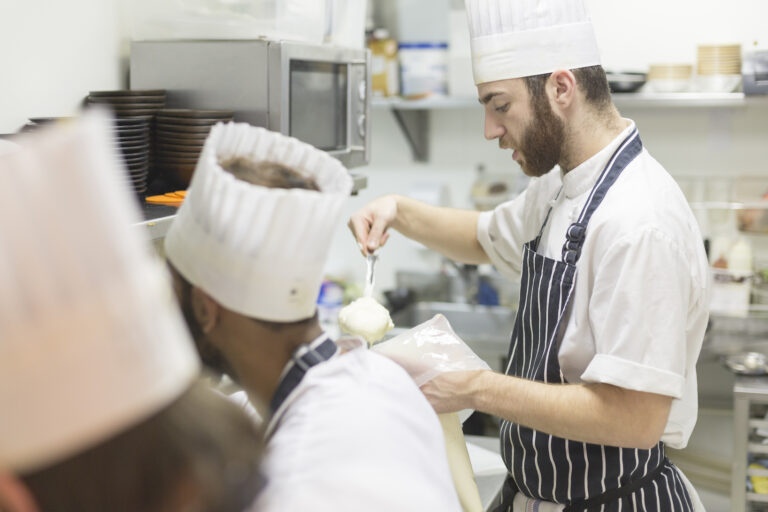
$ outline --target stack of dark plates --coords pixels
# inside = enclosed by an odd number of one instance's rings
[[[150,157],[151,125],[147,120],[118,117],[114,119],[114,138],[115,148],[121,153],[128,172],[129,184],[140,195],[147,191]]]
[[[111,110],[115,117],[115,144],[122,154],[129,173],[130,184],[138,195],[142,195],[146,192],[153,159],[152,134],[153,120],[156,113],[165,107],[165,90],[116,90],[114,91],[91,91],[85,100],[86,105],[99,105]]]
[[[165,109],[157,112],[155,121],[156,163],[159,173],[163,173],[175,187],[186,188],[190,181],[205,141],[212,127],[219,122],[227,122],[232,120],[234,115],[232,111],[215,110]]]

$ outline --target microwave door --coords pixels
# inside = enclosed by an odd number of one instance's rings
[[[349,106],[349,88],[348,65],[344,63],[298,60],[292,60],[290,64],[289,79],[289,105],[288,134],[321,149],[331,153],[349,148],[348,118]]]

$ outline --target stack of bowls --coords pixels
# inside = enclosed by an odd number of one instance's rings
[[[685,92],[690,90],[692,74],[693,70],[691,65],[685,64],[652,64],[649,69],[645,90],[660,93],[670,93]]]
[[[128,172],[129,184],[137,194],[141,195],[146,192],[148,184],[148,177],[150,162],[151,126],[145,119],[134,119],[123,117],[116,117],[114,121],[113,139],[116,148],[121,154]]]
[[[155,113],[164,108],[166,99],[164,90],[116,90],[114,91],[91,91],[85,100],[86,105],[99,105],[110,109],[115,117],[115,125],[114,138],[116,148],[121,152],[129,173],[128,178],[131,186],[137,194],[142,195],[147,191],[150,168],[153,160],[152,133],[152,126]]]
[[[697,67],[696,88],[701,91],[708,92],[732,92],[737,89],[741,82],[742,62],[741,47],[738,43],[729,45],[699,45],[697,52],[698,56]]]
[[[212,127],[219,122],[227,122],[233,120],[234,111],[212,110],[177,109],[163,109],[156,114],[155,129],[156,155],[156,163],[158,171],[177,188],[186,188],[190,181],[205,141]]]

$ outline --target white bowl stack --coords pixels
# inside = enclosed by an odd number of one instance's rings
[[[690,64],[651,64],[649,70],[647,80],[644,90],[657,93],[677,93],[690,91],[693,68]]]

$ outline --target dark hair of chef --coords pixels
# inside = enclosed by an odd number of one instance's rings
[[[195,383],[175,401],[152,417],[106,441],[46,468],[21,475],[21,479],[31,492],[41,512],[53,511],[58,512],[170,512],[180,510],[195,510],[209,512],[238,512],[246,509],[254,500],[264,483],[258,469],[262,449],[261,436],[252,421],[238,407],[212,391],[202,383]]]

